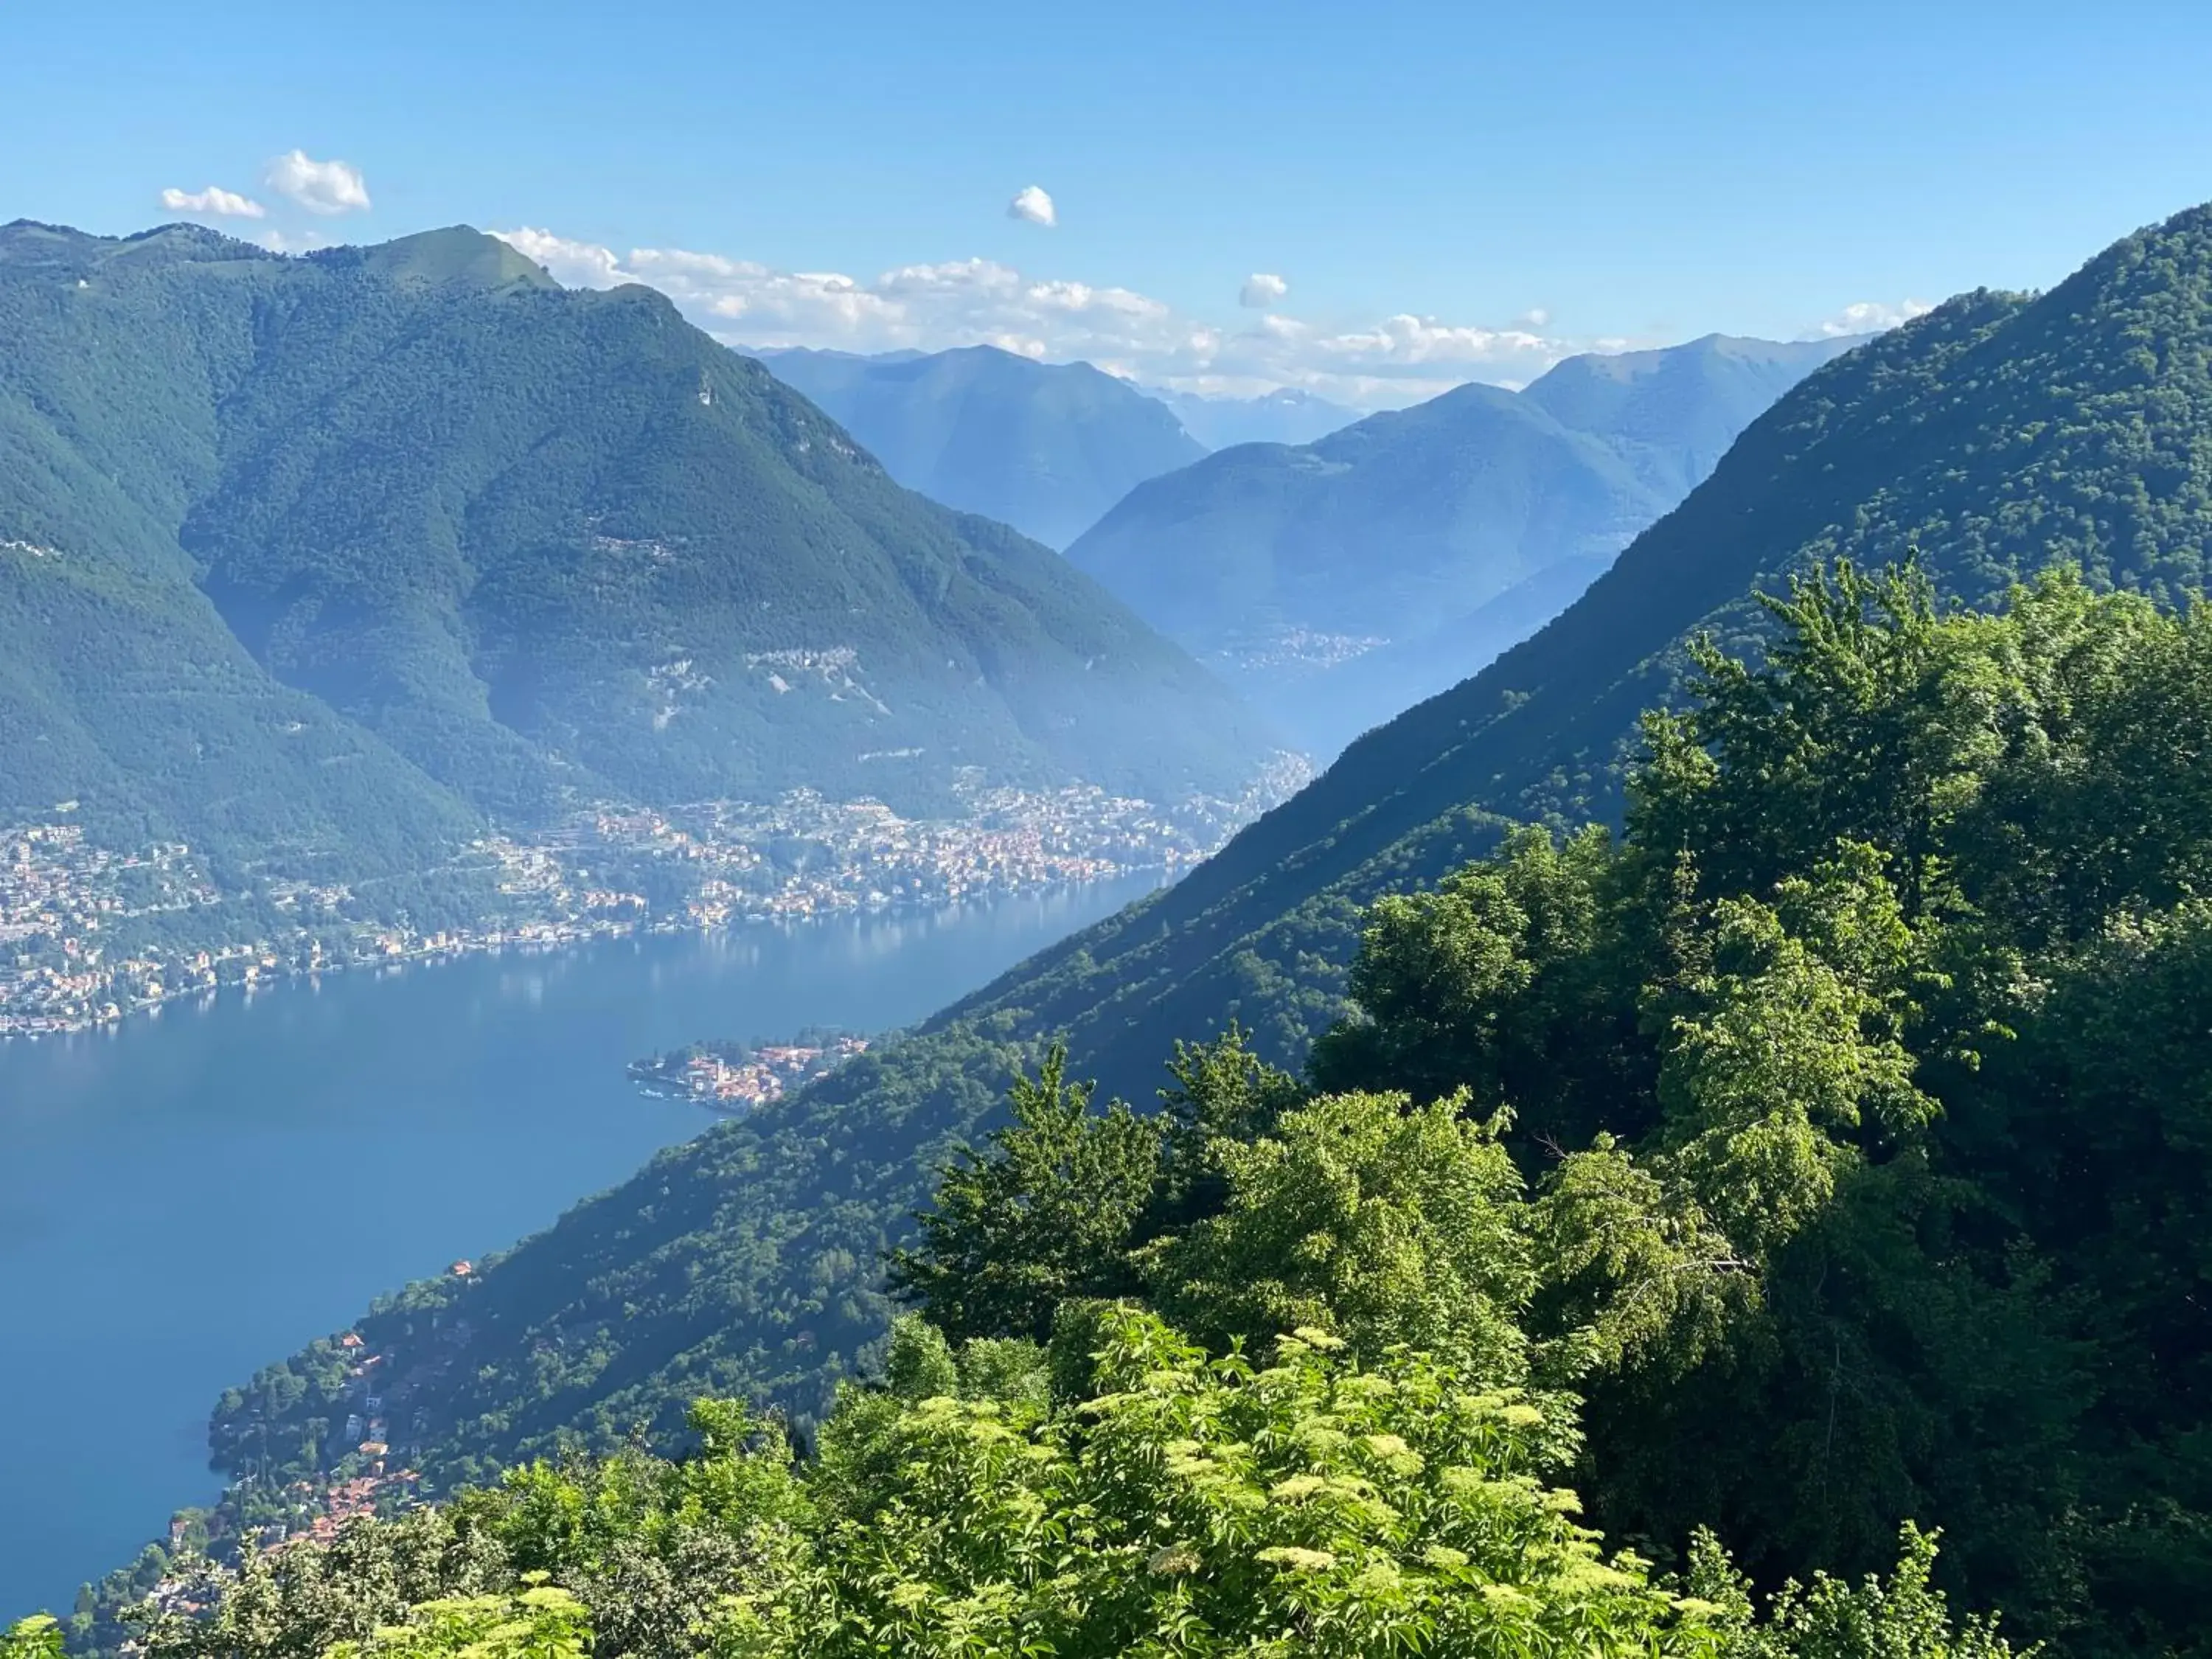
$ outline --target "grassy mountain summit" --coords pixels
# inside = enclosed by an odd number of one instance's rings
[[[771,371],[837,419],[902,484],[950,506],[1001,520],[1052,547],[1063,548],[1137,483],[1195,460],[1205,452],[1161,403],[1088,363],[1044,364],[987,345],[933,353],[868,356],[793,349],[763,355]]]
[[[904,491],[836,425],[755,362],[720,348],[647,289],[568,292],[507,245],[462,227],[290,259],[189,226],[112,240],[22,222],[0,229],[0,314],[11,349],[0,374],[0,605],[10,617],[12,718],[0,732],[0,813],[82,796],[167,830],[258,854],[281,830],[303,845],[434,848],[483,821],[529,822],[586,801],[762,798],[803,783],[837,795],[932,803],[963,769],[1025,787],[1084,780],[1160,800],[1236,787],[1265,735],[1204,671],[1040,545]]]
[[[1687,494],[1744,427],[1783,391],[1848,343],[1779,343],[1712,337],[1663,350],[1568,359],[1522,392],[1471,384],[1409,409],[1374,416],[1303,447],[1253,446],[1225,451],[1139,488],[1069,549],[1069,556],[1324,752],[1465,675],[1564,608],[1618,550]],[[1486,616],[1484,608],[1519,590],[1513,602]]]
[[[1076,1070],[1133,1099],[1147,1099],[1170,1045],[1241,1019],[1274,1058],[1292,1061],[1340,1012],[1366,906],[1385,891],[1429,884],[1495,845],[1511,820],[1615,820],[1639,709],[1680,697],[1692,637],[1707,632],[1755,657],[1772,634],[1753,593],[1839,554],[1874,567],[1915,548],[1941,595],[1982,604],[2053,562],[2075,562],[2097,583],[2175,602],[2200,587],[2212,520],[2212,209],[2197,209],[2120,242],[2047,295],[1968,294],[1815,371],[1748,427],[1710,477],[1556,621],[1476,677],[1356,743],[1322,778],[1170,890],[1060,945],[895,1044],[751,1120],[722,1126],[514,1249],[466,1290],[472,1331],[423,1382],[428,1467],[461,1474],[579,1434],[611,1443],[635,1419],[671,1420],[693,1393],[759,1389],[809,1413],[885,1328],[876,1253],[903,1233],[939,1162],[994,1118],[1005,1073],[1047,1032],[1066,1036]],[[234,1456],[263,1426],[262,1407],[331,1365],[319,1349],[225,1404],[217,1439]],[[416,1287],[364,1326],[374,1340],[428,1344],[462,1292],[444,1285]],[[274,1431],[304,1445],[316,1404],[276,1404]]]

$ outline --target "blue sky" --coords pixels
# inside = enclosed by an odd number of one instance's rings
[[[1520,379],[1578,345],[1671,341],[1711,330],[1794,337],[1864,304],[1875,316],[1975,285],[2045,286],[2127,229],[2212,195],[2212,9],[2179,5],[1732,6],[1154,3],[1046,7],[938,0],[931,4],[533,3],[157,6],[89,3],[0,8],[0,211],[120,233],[165,219],[161,192],[220,187],[261,205],[260,218],[200,216],[253,238],[374,240],[455,221],[520,233],[568,280],[653,279],[726,339],[872,348],[988,339],[1050,356],[1089,356],[1150,379],[1241,387],[1284,381],[1382,404],[1464,378]],[[270,181],[271,161],[293,153],[356,168],[369,206],[318,215]],[[1050,194],[1054,226],[1009,216],[1009,200],[1030,185]],[[294,168],[291,188],[332,207],[331,174]],[[1237,302],[1254,273],[1280,276],[1287,291]]]

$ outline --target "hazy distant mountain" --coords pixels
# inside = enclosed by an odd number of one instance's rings
[[[1249,399],[1161,391],[1153,394],[1169,405],[1193,436],[1211,450],[1255,442],[1304,445],[1358,420],[1358,412],[1295,388],[1285,388]]]
[[[1863,337],[1786,343],[1711,335],[1674,348],[1569,357],[1527,387],[1522,395],[1570,428],[1596,434],[1626,460],[1644,483],[1663,495],[1679,499],[1704,480],[1749,423],[1811,371],[1860,343]]]
[[[1136,484],[1200,458],[1206,451],[1161,402],[1086,363],[1047,365],[985,345],[926,355],[902,353],[875,357],[797,349],[761,354],[772,372],[836,419],[903,485],[947,505],[999,520],[1051,546],[1064,547]]]
[[[1565,608],[1636,533],[1668,511],[1711,469],[1737,434],[1790,385],[1851,342],[1781,343],[1711,337],[1662,350],[1568,359],[1522,392],[1471,384],[1411,409],[1374,416],[1305,446],[1249,446],[1222,452],[1139,487],[1068,550],[1070,557],[1162,629],[1209,660],[1320,755],[1470,673]]]
[[[1159,799],[1235,787],[1264,744],[1256,722],[1201,668],[1054,554],[996,523],[957,514],[902,489],[830,419],[753,361],[718,346],[647,288],[569,292],[507,246],[464,228],[290,259],[186,225],[118,240],[18,222],[0,240],[0,817],[80,798],[88,820],[131,835],[175,834],[262,867],[296,850],[346,868],[407,864],[482,831],[587,801],[761,799],[798,785],[908,802],[936,798],[960,768],[1031,786],[1088,780]]]

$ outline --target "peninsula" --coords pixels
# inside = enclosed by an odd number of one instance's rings
[[[747,1044],[725,1040],[704,1042],[630,1064],[627,1075],[648,1094],[696,1101],[726,1111],[744,1113],[780,1099],[787,1091],[833,1071],[870,1048],[872,1039],[830,1027],[807,1027],[786,1042]]]

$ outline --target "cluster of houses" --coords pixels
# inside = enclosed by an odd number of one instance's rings
[[[870,1042],[863,1036],[834,1036],[822,1045],[794,1044],[768,1045],[728,1055],[710,1051],[694,1054],[683,1063],[680,1087],[687,1097],[732,1109],[750,1109],[779,1099],[786,1091],[866,1051]]]

